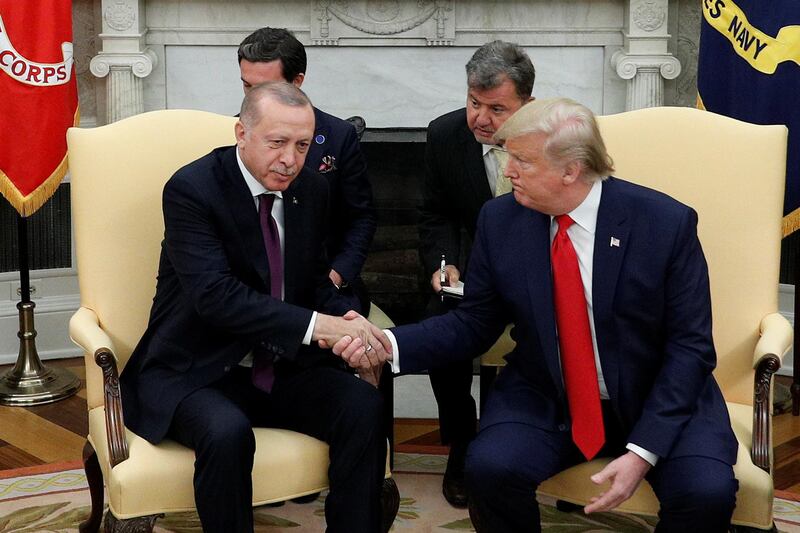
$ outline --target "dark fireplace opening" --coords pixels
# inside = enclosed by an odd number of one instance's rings
[[[371,298],[397,325],[419,320],[430,295],[428,275],[424,273],[419,259],[418,210],[422,198],[421,191],[424,169],[425,129],[368,129],[362,139],[362,149],[366,158],[378,220],[378,227],[363,270],[362,276],[369,290]]]

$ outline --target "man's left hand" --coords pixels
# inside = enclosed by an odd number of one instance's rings
[[[340,274],[336,270],[331,269],[329,273],[329,278],[336,288],[339,289],[343,286],[344,280]]]
[[[611,487],[606,491],[591,499],[589,504],[583,509],[586,514],[594,512],[603,512],[612,510],[631,497],[634,492],[652,466],[637,454],[630,451],[624,455],[612,461],[602,470],[591,477],[592,482],[599,485],[607,481],[611,481]]]

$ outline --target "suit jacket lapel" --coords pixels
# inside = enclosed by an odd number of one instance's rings
[[[231,148],[222,154],[222,163],[224,174],[222,181],[222,188],[226,203],[230,209],[231,216],[237,229],[236,233],[240,236],[245,253],[250,262],[267,289],[269,288],[269,267],[261,230],[258,213],[251,193],[245,182],[237,163],[235,148]]]
[[[529,230],[521,233],[531,236],[531,246],[522,247],[525,255],[524,263],[525,267],[530,300],[533,310],[533,318],[535,322],[544,358],[552,379],[562,397],[564,393],[560,363],[558,354],[555,322],[550,254],[550,239],[549,235],[550,221],[550,216],[524,208],[526,212],[525,216]]]
[[[315,120],[315,130],[310,149],[305,162],[304,167],[315,172],[319,172],[323,157],[327,154],[330,140],[329,135],[329,126],[326,121],[321,120],[321,112],[316,108],[314,108]],[[334,161],[333,164],[338,165],[339,163]]]
[[[302,200],[303,178],[307,171],[305,168],[283,194],[284,220],[284,300],[288,302],[294,302],[298,284],[297,271],[293,266],[297,264],[298,251],[306,246],[305,231],[306,221],[318,215],[306,212],[307,206]]]
[[[631,219],[625,207],[619,199],[615,179],[610,178],[603,182],[601,199],[598,214],[594,246],[592,291],[595,331],[604,379],[612,400],[618,398],[619,370],[619,342],[613,322],[613,305],[616,288],[631,228]]]

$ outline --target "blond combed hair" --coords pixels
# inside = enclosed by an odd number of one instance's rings
[[[494,136],[495,142],[502,143],[509,139],[528,134],[544,134],[546,138],[543,149],[545,154],[551,161],[561,164],[578,162],[582,165],[584,178],[588,181],[603,180],[613,172],[613,162],[607,151],[592,110],[568,98],[555,98],[553,99],[535,100],[526,104],[507,120]]]

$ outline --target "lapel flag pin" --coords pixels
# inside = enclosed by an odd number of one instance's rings
[[[611,236],[610,243],[610,247],[620,247],[620,241],[618,238],[612,237]]]
[[[294,195],[292,198],[292,203],[296,205],[299,203],[296,197]]]

